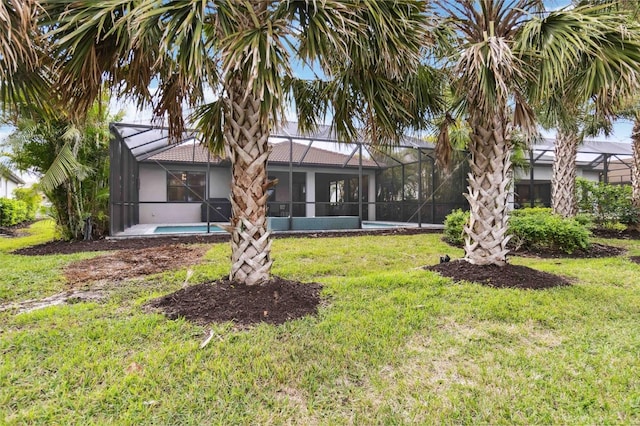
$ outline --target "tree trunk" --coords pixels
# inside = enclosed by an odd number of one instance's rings
[[[271,247],[270,233],[267,229],[267,189],[273,184],[268,181],[266,167],[270,148],[268,144],[269,128],[268,122],[260,115],[260,100],[251,93],[246,93],[246,86],[241,79],[235,78],[228,82],[227,91],[229,98],[229,108],[225,117],[225,135],[228,154],[232,167],[231,201],[232,215],[230,226],[232,250],[230,280],[248,285],[261,284],[269,279],[272,262],[270,255]]]
[[[632,198],[633,204],[636,208],[640,208],[640,117],[635,119],[631,137],[633,151],[631,175],[632,189]]]
[[[555,146],[555,158],[552,168],[552,192],[551,196],[553,212],[564,217],[574,217],[577,213],[576,186],[576,170],[577,148],[579,139],[576,133],[558,130]]]
[[[472,131],[470,147],[471,155],[470,163],[471,171],[468,180],[468,192],[465,196],[470,204],[470,222],[465,228],[465,259],[472,264],[505,266],[508,251],[506,246],[510,237],[507,236],[508,226],[508,198],[511,179],[510,169],[511,165],[510,157],[511,153],[505,125],[506,121],[498,114],[491,118],[487,118],[481,114],[473,114],[469,120]]]

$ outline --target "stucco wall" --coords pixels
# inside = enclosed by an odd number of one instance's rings
[[[155,224],[165,223],[169,224],[174,223],[193,223],[201,221],[201,203],[149,203],[145,204],[141,203],[139,207],[139,215],[140,223]]]
[[[534,167],[534,181],[551,181],[552,177],[552,166],[550,165],[538,165]],[[588,180],[598,181],[600,170],[586,170],[578,166],[577,171],[577,176],[582,177]],[[530,177],[530,173],[529,170],[516,169],[515,176],[516,180],[528,181]]]
[[[5,198],[14,198],[13,193],[13,191],[19,187],[20,186],[11,180],[7,179],[4,177],[0,176],[0,197]]]
[[[201,221],[201,203],[167,203],[167,171],[206,171],[207,168],[189,165],[167,165],[163,167],[159,165],[141,163],[139,170],[139,175],[140,223],[192,223]],[[211,167],[210,172],[210,187],[209,198],[229,198],[231,176],[228,168]]]

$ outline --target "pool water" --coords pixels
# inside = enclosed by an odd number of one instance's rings
[[[177,225],[175,226],[157,226],[153,232],[155,234],[174,234],[197,233],[207,233],[207,225]],[[397,223],[388,223],[380,222],[362,221],[362,229],[375,229],[394,228],[403,227],[403,224]],[[226,231],[215,225],[211,225],[209,232],[212,233],[221,233]]]
[[[184,225],[182,226],[157,226],[153,232],[154,234],[177,233],[207,233],[207,225]],[[209,228],[209,232],[216,233],[225,232],[224,230],[212,224]]]

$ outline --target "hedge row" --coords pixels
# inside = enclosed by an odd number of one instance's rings
[[[0,226],[11,226],[35,219],[35,215],[36,211],[30,207],[27,203],[21,200],[16,200],[5,198],[0,198]]]

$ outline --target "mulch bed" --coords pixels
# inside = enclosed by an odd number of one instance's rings
[[[636,230],[628,229],[630,230],[619,231],[599,229],[592,229],[591,231],[594,237],[614,239],[630,239],[634,240],[636,239],[640,239],[640,232]]]
[[[91,241],[55,241],[23,248],[13,252],[13,254],[25,255],[29,256],[59,254],[69,254],[90,251],[102,251],[145,248],[163,246],[171,244],[208,244],[230,241],[229,233],[218,233],[206,235],[171,236],[153,237],[144,237],[120,239],[103,239]],[[429,233],[438,233],[442,230],[424,228],[393,228],[395,229],[338,231],[274,233],[273,237],[278,239],[283,238],[327,238],[342,237],[350,235],[358,236],[371,235],[409,235]]]
[[[598,243],[591,243],[589,248],[585,250],[580,249],[575,251],[570,254],[557,250],[537,250],[521,249],[517,251],[510,251],[512,255],[527,257],[550,258],[592,258],[615,257],[625,253],[626,249],[622,248]]]
[[[475,265],[463,260],[455,260],[453,261],[425,267],[424,269],[434,271],[444,276],[452,278],[456,281],[469,281],[496,288],[513,288],[538,290],[571,285],[568,280],[560,276],[536,270],[525,266],[508,264],[502,267],[493,265]]]
[[[632,256],[628,258],[632,261],[632,262],[640,264],[640,256]]]
[[[261,285],[249,286],[234,283],[224,279],[214,282],[190,286],[173,293],[154,300],[148,303],[149,308],[161,310],[170,320],[182,317],[190,321],[203,325],[215,322],[224,322],[231,321],[240,326],[247,326],[259,323],[281,324],[287,321],[316,313],[321,300],[320,293],[322,286],[316,283],[302,283],[273,276],[271,280]]]

